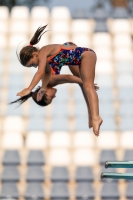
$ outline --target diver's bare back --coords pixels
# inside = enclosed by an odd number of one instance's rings
[[[44,46],[39,50],[43,52],[44,50],[45,54],[47,51],[47,57],[52,56],[55,54],[60,50],[60,45],[62,44],[52,44]],[[69,45],[68,47],[65,45],[66,46],[62,45],[63,46],[66,48],[70,49],[71,46],[71,48],[75,48],[78,46],[73,45]]]

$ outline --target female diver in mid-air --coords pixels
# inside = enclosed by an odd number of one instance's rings
[[[40,49],[38,49],[34,46],[33,45],[37,44],[40,40],[44,30],[47,27],[45,26],[38,28],[30,42],[30,45],[23,47],[20,52],[19,58],[20,62],[23,66],[30,67],[38,67],[38,69],[35,75],[34,76],[32,81],[28,88],[26,88],[17,94],[17,95],[22,97],[23,96],[30,94],[32,90],[38,83],[42,78],[42,76],[44,81],[43,84],[43,89],[44,87],[45,89],[49,82],[51,75],[51,66],[55,74],[59,74],[61,69],[63,65],[70,65],[74,67],[76,64],[75,68],[79,67],[80,76],[82,80],[84,90],[91,108],[92,124],[94,134],[98,136],[99,134],[100,126],[102,123],[102,119],[99,115],[98,97],[94,87],[95,69],[96,59],[96,55],[94,51],[88,48],[80,47],[74,46],[76,45],[72,45],[66,46],[68,45],[53,44],[44,46]],[[37,95],[37,101],[40,101],[40,95]],[[49,65],[46,65],[48,61]]]

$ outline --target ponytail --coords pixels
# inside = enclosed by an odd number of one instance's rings
[[[40,40],[42,36],[45,32],[48,32],[43,30],[48,26],[46,24],[45,26],[39,27],[34,34],[31,40],[30,39],[30,44],[22,48],[18,56],[17,51],[16,53],[18,58],[20,62],[23,66],[27,66],[26,65],[31,58],[32,58],[32,54],[33,52],[37,52],[38,50],[39,49],[34,46],[33,45],[37,44]]]
[[[31,97],[32,97],[33,92],[31,92],[31,93],[22,97],[21,97],[18,99],[9,103],[9,105],[16,103],[19,103],[19,106],[18,107],[26,101]]]
[[[43,26],[38,28],[30,41],[30,44],[31,46],[37,44],[40,40],[42,35],[46,32],[48,31],[43,32],[44,30],[47,26],[47,25]]]

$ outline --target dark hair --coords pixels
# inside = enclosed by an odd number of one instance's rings
[[[37,94],[38,90],[39,92],[40,86],[33,92],[32,92],[29,94],[19,98],[20,99],[16,99],[16,100],[9,103],[9,104],[18,103],[19,102],[20,103],[19,106],[31,97],[32,97],[32,98],[34,101],[36,103],[40,106],[46,106],[49,104],[47,103],[46,102],[47,98],[46,100],[46,96],[45,93],[40,101],[38,101],[36,100]]]
[[[26,66],[27,62],[32,58],[32,53],[38,51],[38,48],[34,47],[33,45],[37,44],[40,40],[42,35],[46,32],[48,32],[43,30],[48,26],[46,24],[45,26],[39,27],[34,34],[31,40],[30,39],[30,44],[22,48],[18,56],[17,51],[16,53],[18,58],[20,62],[23,66]]]

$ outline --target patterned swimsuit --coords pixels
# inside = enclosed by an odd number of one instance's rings
[[[80,65],[81,63],[81,54],[85,51],[91,51],[95,52],[93,50],[89,48],[79,47],[74,48],[70,47],[71,48],[65,48],[64,45],[70,46],[71,45],[75,45],[74,43],[68,42],[61,45],[60,44],[60,48],[59,51],[55,54],[47,58],[48,62],[52,69],[52,74],[60,74],[61,69],[63,65]]]

